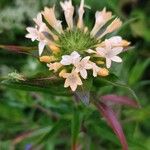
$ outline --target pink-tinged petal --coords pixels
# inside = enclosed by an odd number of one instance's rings
[[[106,51],[109,52],[111,51],[112,47],[112,46],[110,41],[106,39],[105,41]]]
[[[106,59],[106,67],[109,68],[111,67],[111,59],[107,58]]]
[[[36,28],[29,27],[26,29],[29,33],[24,37],[32,39],[33,42],[35,40],[38,39],[38,33],[36,32],[38,32]]]
[[[138,103],[134,100],[133,100],[128,97],[124,96],[120,96],[111,94],[112,95],[105,95],[100,97],[104,104],[105,102],[107,104],[109,102],[113,102],[111,103],[117,104],[129,106],[136,108],[139,108],[140,107]]]
[[[87,71],[84,69],[80,71],[80,74],[83,78],[84,79],[88,78],[87,77]]]
[[[71,84],[70,87],[73,92],[77,89],[77,84]]]
[[[95,53],[97,52],[91,49],[88,49],[86,52],[90,54]]]
[[[85,67],[85,69],[88,69],[86,70],[91,69],[93,68],[91,64],[89,63],[87,63]]]
[[[115,56],[119,54],[123,51],[123,47],[116,47],[112,49],[111,52],[112,56]]]
[[[62,56],[62,59],[60,63],[63,65],[70,65],[72,62],[72,60],[71,60],[69,55],[64,55],[66,56]]]
[[[111,59],[112,61],[120,63],[121,61],[122,63],[122,59],[118,56],[113,56]]]
[[[42,53],[44,49],[45,45],[45,43],[43,42],[39,42],[39,46],[38,44],[39,50],[39,55],[41,56]]]
[[[79,58],[80,56],[81,55],[77,52],[75,51],[71,53],[71,57],[75,58]]]
[[[38,17],[33,19],[35,23],[39,26],[41,26],[42,23],[43,25],[42,16],[40,12],[37,16]]]
[[[122,41],[122,37],[120,36],[114,36],[108,39],[111,43],[113,45],[111,46],[116,46],[120,44]]]
[[[96,50],[98,55],[103,56],[101,57],[105,57],[106,51],[104,48],[97,48]]]
[[[84,63],[89,61],[90,57],[91,56],[87,56],[85,57],[80,61],[83,62],[84,62]]]
[[[122,150],[128,150],[128,147],[126,139],[124,133],[120,124],[116,117],[116,116],[112,109],[103,103],[101,102],[97,104],[96,103],[96,107],[97,107],[99,111],[106,120],[108,124],[113,130],[117,136],[120,141],[120,142],[122,145]]]
[[[65,82],[64,87],[66,88],[70,86],[70,83],[68,79],[66,79]]]

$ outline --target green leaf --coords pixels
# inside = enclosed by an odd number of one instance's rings
[[[40,144],[46,141],[48,141],[62,130],[62,128],[66,126],[66,121],[60,120],[59,122],[55,123],[54,124],[52,128],[40,139],[38,140],[37,144]]]
[[[19,90],[30,91],[34,91],[48,93],[56,95],[61,95],[70,96],[69,92],[63,87],[62,80],[54,78],[39,78],[27,79],[27,77],[24,81],[22,80],[17,81],[15,80],[7,79],[2,81],[1,84],[9,88],[17,89]]]
[[[71,129],[72,143],[72,147],[76,147],[77,143],[78,136],[80,131],[81,122],[81,118],[79,113],[80,113],[77,109],[76,107],[74,110],[74,112],[71,125]]]
[[[149,65],[150,63],[150,59],[145,60],[147,61],[142,62],[138,61],[133,68],[130,74],[129,79],[129,85],[133,85],[139,81],[143,74],[145,70]]]
[[[0,141],[0,150],[13,150],[14,148],[13,143],[12,145],[11,141]]]
[[[110,85],[114,85],[113,86],[122,88],[128,91],[139,104],[139,99],[136,94],[134,90],[129,87],[131,86],[129,86],[125,83],[123,82],[125,81],[118,80],[120,79],[115,76],[115,75],[111,75],[105,78],[99,78],[95,81],[97,81],[97,86],[99,83],[103,83],[102,82]]]

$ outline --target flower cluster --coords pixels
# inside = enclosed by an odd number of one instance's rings
[[[58,77],[64,78],[65,82],[64,87],[70,87],[72,91],[76,91],[77,87],[83,84],[83,80],[87,79],[88,75],[92,74],[93,77],[102,76],[106,76],[110,73],[108,69],[112,66],[112,62],[122,63],[122,59],[118,56],[123,50],[126,47],[130,44],[128,41],[124,40],[120,36],[116,36],[110,37],[112,32],[116,31],[121,27],[122,23],[119,18],[114,18],[111,12],[107,11],[105,7],[102,11],[97,11],[95,15],[95,24],[91,30],[85,25],[83,20],[85,9],[84,0],[81,0],[80,6],[78,8],[78,18],[77,23],[73,17],[75,13],[75,9],[73,5],[71,0],[63,2],[60,2],[66,20],[66,24],[67,28],[63,29],[62,22],[56,18],[55,11],[55,7],[51,8],[45,8],[42,12],[37,15],[37,18],[33,19],[36,25],[35,27],[28,27],[27,30],[29,33],[25,36],[33,41],[39,41],[39,57],[41,62],[45,62],[49,68],[49,70],[52,70],[60,76]]]

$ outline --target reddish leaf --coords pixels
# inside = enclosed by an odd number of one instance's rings
[[[101,96],[101,100],[102,102],[107,104],[108,102],[112,102],[116,104],[118,104],[130,106],[135,108],[139,108],[140,107],[138,103],[136,103],[138,102],[131,99],[129,97],[123,96],[112,95],[114,94],[111,95],[107,95]]]
[[[126,139],[124,135],[124,133],[120,124],[117,119],[115,114],[111,108],[110,108],[105,104],[101,102],[99,103],[97,103],[96,106],[97,107],[99,111],[106,120],[108,124],[113,130],[117,136],[120,141],[120,142],[122,145],[122,150],[128,150],[128,147]]]
[[[37,47],[26,47],[22,46],[8,45],[0,45],[0,48],[6,49],[12,52],[21,53],[30,54],[31,51],[36,50],[37,50]]]

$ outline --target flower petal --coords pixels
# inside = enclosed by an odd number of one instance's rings
[[[97,52],[91,49],[88,49],[86,52],[90,54],[95,53]]]
[[[111,60],[119,63],[123,61],[122,60],[119,56],[113,56],[111,59]]]
[[[68,0],[70,1],[66,1],[63,3],[64,2],[60,2],[60,4],[64,12],[66,21],[70,30],[71,29],[73,28],[73,20],[74,8],[72,4],[72,0]]]
[[[39,42],[39,46],[38,44],[39,50],[39,55],[40,57],[44,49],[45,45],[45,43],[43,42]]]
[[[96,18],[95,24],[91,32],[91,35],[94,36],[95,36],[100,29],[112,18],[112,13],[110,12],[106,12],[106,8],[105,8],[101,11],[97,11],[95,15],[95,20]]]
[[[112,49],[110,53],[111,53],[112,57],[113,56],[120,54],[123,50],[123,47],[116,47]]]
[[[72,63],[72,61],[69,55],[64,55],[63,57],[62,55],[62,59],[60,63],[63,65],[71,65]]]
[[[107,58],[106,59],[106,67],[109,68],[111,67],[111,59]]]
[[[87,73],[86,69],[84,69],[80,71],[80,74],[84,80],[85,79],[87,78]]]
[[[49,8],[45,7],[43,12],[42,13],[46,21],[60,34],[63,33],[61,22],[61,21],[56,19],[55,12],[55,7],[51,8]]]
[[[84,10],[84,0],[81,0],[79,9],[78,10],[78,17],[79,15],[77,26],[79,28],[83,28],[84,26],[83,20],[83,16],[85,11]]]

